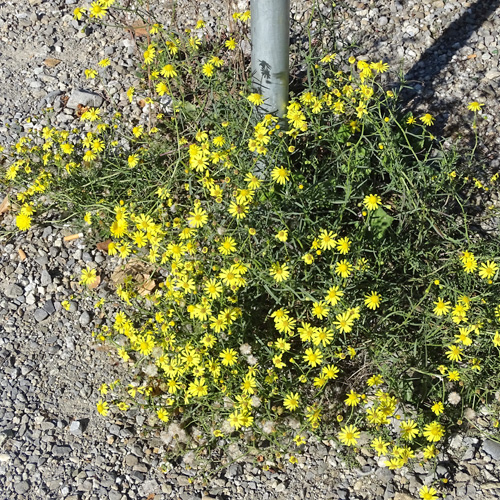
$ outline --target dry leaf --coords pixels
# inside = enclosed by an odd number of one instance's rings
[[[89,282],[87,285],[88,288],[92,289],[96,289],[99,285],[101,281],[101,280],[100,276],[96,276],[96,279],[90,284]]]
[[[26,259],[27,257],[25,253],[22,249],[18,249],[18,253],[21,261],[27,260]]]
[[[140,20],[137,20],[127,27],[127,29],[133,33],[134,35],[138,37],[147,36],[151,27],[150,25],[144,24],[144,22]]]
[[[109,245],[112,241],[111,239],[108,239],[104,241],[97,244],[96,246],[98,250],[102,251],[107,253]]]
[[[10,206],[10,202],[8,196],[9,195],[7,195],[0,204],[0,214],[6,213],[9,210]]]
[[[83,237],[83,233],[77,233],[63,237],[63,241],[67,242],[75,240],[80,238]]]
[[[140,286],[139,290],[138,291],[139,294],[144,297],[150,294],[153,289],[155,288],[156,284],[154,280],[147,279],[147,276],[144,276],[145,280]]]
[[[132,259],[126,263],[124,267],[119,269],[115,270],[111,276],[111,280],[117,285],[119,284],[123,284],[125,279],[130,276],[138,282],[143,283],[152,273],[154,268],[150,265],[144,263],[138,259]]]
[[[44,64],[49,67],[56,67],[59,63],[63,62],[61,60],[54,58],[48,58],[44,60]]]
[[[469,59],[473,59],[477,57],[477,54],[471,54],[466,57]]]
[[[154,493],[150,493],[147,498],[146,500],[153,500],[155,499],[155,495]]]
[[[65,95],[62,95],[60,98],[61,105],[64,107],[65,105],[66,107],[66,105],[69,100],[69,96]]]
[[[86,107],[81,104],[78,104],[76,110],[76,114],[79,118],[80,117],[86,112],[89,110],[89,107]]]
[[[143,108],[146,106],[146,101],[143,99],[141,99],[137,101],[138,106],[142,109]]]

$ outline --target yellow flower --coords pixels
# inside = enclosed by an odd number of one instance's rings
[[[386,442],[382,438],[378,437],[373,440],[370,445],[377,453],[378,456],[385,455],[387,452],[388,447],[390,443]]]
[[[485,263],[482,263],[479,270],[479,276],[484,279],[491,279],[496,273],[498,269],[498,265],[494,262],[489,260]]]
[[[16,226],[22,231],[28,230],[31,226],[31,217],[28,216],[22,213],[16,216]]]
[[[280,166],[281,167],[276,167],[272,170],[271,175],[272,179],[278,183],[279,184],[284,185],[289,179],[290,172],[286,169],[284,167]]]
[[[233,349],[224,349],[219,356],[222,360],[222,364],[225,366],[231,366],[235,364],[237,360],[237,352]]]
[[[110,60],[109,58],[105,58],[101,60],[98,63],[99,66],[104,68],[110,65]]]
[[[357,442],[358,437],[359,439],[360,433],[356,426],[351,425],[347,425],[339,432],[338,436],[340,440],[344,445],[351,446],[356,446]]]
[[[448,359],[452,361],[461,361],[462,359],[462,348],[456,345],[449,345],[447,353],[446,351],[447,357]]]
[[[228,211],[231,215],[235,217],[239,220],[245,217],[249,209],[248,205],[244,204],[238,204],[234,202],[231,202]]]
[[[402,437],[402,438],[411,442],[419,433],[419,430],[417,429],[417,425],[414,420],[407,420],[409,421],[405,421],[401,422],[400,426]]]
[[[97,71],[92,69],[86,69],[85,72],[86,79],[91,79],[95,78],[96,75],[97,77]]]
[[[326,318],[327,317],[329,312],[329,307],[322,301],[318,301],[320,302],[314,302],[312,308],[312,315],[319,318],[320,319]]]
[[[431,442],[436,442],[440,440],[443,436],[445,431],[444,427],[437,421],[434,421],[429,424],[427,424],[424,428],[423,434],[426,439]]]
[[[225,46],[230,50],[235,50],[236,46],[236,43],[234,39],[232,38],[231,38],[225,42]]]
[[[380,196],[376,194],[371,194],[364,197],[363,204],[368,210],[372,211],[377,209],[380,205],[382,201]]]
[[[352,326],[355,320],[349,310],[345,312],[337,315],[336,317],[337,321],[333,322],[337,329],[344,333],[348,333],[352,331]]]
[[[364,302],[367,307],[372,310],[373,310],[377,309],[380,305],[381,300],[381,296],[376,292],[371,292],[370,294],[365,296],[365,298]]]
[[[137,154],[132,154],[134,155],[129,155],[128,160],[128,164],[130,168],[133,168],[138,165],[139,159]]]
[[[90,17],[94,17],[102,19],[106,14],[107,13],[107,9],[103,7],[100,3],[101,2],[95,2],[91,4]]]
[[[87,286],[92,286],[97,280],[96,270],[88,267],[84,269],[83,269],[81,273],[81,276],[80,283]]]
[[[472,102],[466,107],[471,111],[475,112],[480,111],[481,107],[485,106],[484,105],[484,103]]]
[[[287,240],[288,235],[288,231],[286,230],[280,230],[275,236],[278,240],[282,242],[286,242]]]
[[[319,241],[319,245],[322,250],[326,250],[333,249],[337,243],[338,242],[334,239],[337,235],[332,232],[333,231],[322,230],[319,235],[318,237]]]
[[[259,106],[263,104],[264,102],[263,97],[261,94],[255,93],[251,93],[247,98],[251,103],[257,106]]]
[[[430,126],[434,124],[435,119],[431,114],[427,113],[428,114],[423,115],[420,119],[424,125]]]
[[[304,361],[309,364],[313,368],[322,363],[322,356],[323,356],[320,350],[319,349],[315,349],[314,351],[310,348],[305,351],[305,353],[303,356]]]
[[[134,87],[129,87],[126,94],[130,102],[132,102],[132,99],[135,91]]]
[[[352,390],[347,394],[347,397],[345,401],[344,401],[347,406],[349,406],[353,407],[358,405],[361,399],[360,395]]]
[[[342,254],[346,254],[349,252],[350,246],[352,242],[346,237],[345,237],[338,240],[337,241],[337,251]]]
[[[109,404],[106,402],[101,401],[103,400],[99,400],[97,404],[97,410],[101,415],[106,416],[107,416],[109,409]]]
[[[444,406],[442,402],[440,400],[439,402],[435,402],[431,407],[431,411],[436,415],[438,416],[442,413],[444,412]]]
[[[294,393],[292,392],[286,395],[283,403],[284,407],[290,411],[294,411],[298,408],[299,404],[300,397],[298,393]]]
[[[209,63],[205,63],[203,66],[202,71],[203,74],[208,77],[212,77],[214,72],[214,67],[213,65]]]
[[[151,45],[149,45],[148,48],[143,54],[144,59],[146,64],[150,64],[153,60],[155,55],[155,48]]]
[[[196,206],[193,211],[189,213],[190,217],[187,218],[190,227],[195,228],[199,228],[204,226],[208,220],[208,215],[206,211],[200,207]]]
[[[287,264],[283,264],[281,265],[278,263],[274,263],[272,267],[269,272],[275,281],[279,283],[279,282],[286,281],[288,278],[290,274],[289,269]]]
[[[235,251],[236,249],[236,243],[234,239],[230,237],[226,237],[223,243],[219,246],[219,250],[222,255],[228,255]]]
[[[451,303],[449,301],[445,302],[443,298],[438,298],[438,302],[434,302],[435,306],[433,313],[437,316],[443,316],[447,314],[449,312]]]
[[[419,495],[422,500],[438,500],[437,492],[434,487],[423,486],[419,491]]]
[[[73,14],[74,19],[79,20],[81,20],[82,16],[85,11],[85,8],[78,8],[78,7],[74,9]]]
[[[91,214],[90,212],[86,212],[85,217],[84,215],[84,220],[86,224],[91,225]]]
[[[346,260],[342,260],[336,264],[335,273],[343,278],[347,278],[350,276],[352,269],[352,265]]]

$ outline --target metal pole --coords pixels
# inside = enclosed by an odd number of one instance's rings
[[[264,113],[271,113],[281,118],[285,115],[288,100],[289,84],[289,43],[290,21],[290,0],[251,0],[251,31],[252,49],[251,56],[252,84],[256,91],[263,96],[265,103],[258,109]]]

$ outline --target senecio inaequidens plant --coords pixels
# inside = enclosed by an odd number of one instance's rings
[[[429,113],[418,117],[399,111],[397,90],[384,90],[377,79],[389,67],[383,62],[370,62],[310,46],[300,53],[309,70],[303,88],[293,91],[284,120],[268,114],[257,119],[262,97],[251,90],[246,69],[249,65],[239,47],[248,34],[249,12],[234,14],[238,31],[205,38],[203,20],[182,35],[152,23],[140,65],[143,87],[127,91],[128,98],[149,107],[149,122],[129,124],[117,110],[108,121],[100,109],[83,109],[84,133],[36,125],[8,152],[5,179],[15,189],[19,211],[15,221],[20,231],[29,230],[34,217],[51,206],[72,214],[75,225],[88,227],[123,264],[141,261],[148,280],[131,275],[115,289],[123,308],[93,335],[116,346],[123,363],[142,367],[143,379],[122,389],[118,381],[102,385],[97,410],[104,416],[139,406],[149,408],[157,424],[194,434],[192,445],[201,457],[237,441],[243,450],[261,450],[265,441],[277,460],[286,456],[292,464],[311,435],[337,440],[347,447],[370,446],[382,465],[399,469],[412,460],[433,460],[443,448],[447,436],[463,423],[467,409],[481,407],[493,427],[498,427],[499,334],[498,243],[471,231],[468,208],[471,195],[496,187],[498,172],[488,181],[467,177],[460,154],[443,146],[429,131],[435,119]],[[75,19],[101,20],[113,14],[114,0],[75,9]],[[96,286],[100,270],[86,267],[81,274],[82,287]],[[421,498],[437,498],[435,487],[423,487]],[[476,102],[469,105],[476,125],[482,105]],[[99,75],[95,69],[85,70],[90,82]],[[103,58],[98,65],[105,68],[111,61]]]

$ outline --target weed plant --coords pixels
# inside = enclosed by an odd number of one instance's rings
[[[127,90],[130,101],[147,92],[141,104],[150,110],[149,124],[130,124],[118,111],[108,118],[98,108],[82,110],[88,133],[36,126],[8,152],[7,182],[17,190],[17,228],[27,230],[39,214],[56,206],[80,229],[91,226],[94,240],[104,241],[107,254],[119,257],[121,265],[141,262],[148,279],[129,276],[115,290],[123,306],[109,325],[94,333],[99,340],[115,345],[124,363],[142,367],[144,379],[123,389],[104,384],[98,410],[104,416],[136,406],[148,407],[165,429],[173,452],[182,453],[186,445],[202,457],[232,446],[244,453],[262,454],[264,446],[295,463],[303,445],[314,435],[355,448],[364,430],[375,453],[392,469],[402,467],[412,459],[433,460],[444,446],[447,435],[463,424],[464,412],[481,407],[488,424],[482,430],[498,426],[499,347],[498,242],[472,231],[470,205],[478,191],[494,188],[498,173],[485,185],[466,176],[469,160],[431,135],[433,116],[400,115],[397,90],[384,90],[378,76],[389,68],[381,61],[364,61],[348,53],[325,52],[321,44],[309,44],[301,60],[308,67],[304,88],[292,95],[284,119],[261,113],[262,97],[251,90],[247,60],[239,49],[248,32],[249,12],[235,14],[238,31],[205,38],[203,20],[182,34],[150,22],[150,40],[143,50],[140,68],[144,88]],[[100,1],[74,12],[95,21],[113,13],[113,1]],[[81,286],[95,285],[100,270],[88,268],[82,271]],[[474,121],[482,115],[480,103],[469,104]],[[90,79],[98,72],[87,68]]]

